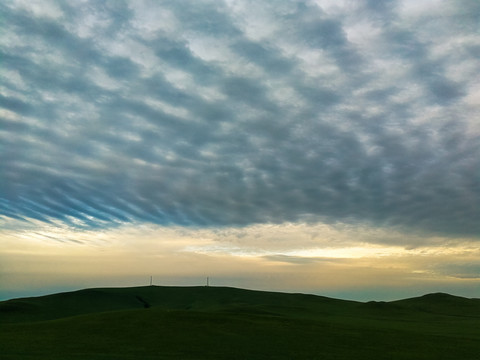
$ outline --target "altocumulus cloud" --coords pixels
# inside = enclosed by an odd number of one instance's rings
[[[480,128],[478,122],[480,98],[480,43],[479,26],[480,4],[477,0],[416,2],[412,1],[242,1],[80,1],[10,1],[2,3],[0,113],[0,212],[3,217],[62,224],[77,229],[104,229],[127,223],[147,222],[162,225],[209,227],[309,221],[329,223],[356,223],[456,236],[477,236],[480,232]]]

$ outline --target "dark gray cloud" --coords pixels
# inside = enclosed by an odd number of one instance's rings
[[[475,77],[480,69],[477,58],[480,39],[473,20],[477,9],[473,2],[442,4],[430,12],[409,3],[388,6],[365,0],[349,7],[332,8],[307,2],[286,2],[273,6],[267,2],[243,2],[194,1],[188,7],[176,2],[86,2],[81,4],[51,1],[40,7],[14,2],[0,5],[4,20],[1,42],[2,80],[0,87],[0,213],[11,218],[63,222],[77,228],[104,228],[127,222],[150,222],[167,225],[206,226],[230,226],[315,219],[327,222],[365,223],[377,226],[391,226],[450,235],[478,235],[480,231],[480,130],[475,118],[479,96]],[[473,10],[464,12],[465,3]]]
[[[456,261],[452,262],[446,261],[444,263],[431,265],[429,270],[435,273],[455,278],[464,279],[480,279],[480,267],[477,262],[470,261],[466,261],[463,258],[462,261]]]
[[[286,255],[268,255],[263,257],[264,258],[270,261],[290,264],[297,265],[306,265],[318,263],[334,263],[332,264],[344,263],[346,259],[340,258],[336,258],[306,257]]]

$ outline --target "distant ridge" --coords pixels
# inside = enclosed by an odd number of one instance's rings
[[[401,306],[405,308],[414,309],[421,311],[433,313],[446,314],[454,316],[467,316],[480,317],[480,299],[461,297],[439,292],[440,293],[434,293],[428,294],[418,297],[412,298],[391,302],[393,304]]]
[[[333,299],[315,295],[260,291],[226,287],[198,286],[186,287],[164,286],[144,286],[140,287],[110,288],[94,288],[34,297],[14,299],[0,302],[0,313],[3,321],[28,321],[49,320],[84,314],[121,310],[156,307],[166,310],[206,310],[243,311],[247,310],[257,312],[262,308],[269,308],[268,312],[292,306],[299,308],[303,306],[307,309],[326,309],[334,305],[356,303],[351,301]]]
[[[324,360],[419,359],[427,360],[448,359],[476,360],[480,351],[480,300],[463,298],[447,294],[429,294],[419,297],[390,302],[355,302],[313,295],[258,291],[224,287],[176,287],[147,286],[143,287],[86,289],[37,297],[15,299],[0,302],[0,352],[2,360],[46,359],[51,360],[78,359],[164,359],[250,359],[320,359]]]
[[[469,298],[453,295],[446,293],[439,292],[437,293],[431,293],[416,297],[404,299],[402,300],[392,301],[392,303],[403,304],[414,303],[437,304],[443,303],[444,304],[453,303],[458,304],[474,304],[480,301],[480,299],[474,298]]]
[[[229,311],[240,311],[275,314],[284,314],[294,308],[305,316],[311,313],[325,313],[339,311],[349,312],[354,308],[425,311],[456,315],[463,315],[473,309],[480,309],[480,299],[470,299],[443,293],[434,293],[412,298],[388,302],[371,301],[366,303],[330,298],[316,295],[293,293],[271,292],[227,287],[197,286],[187,287],[165,286],[143,286],[139,287],[111,288],[94,288],[34,297],[13,299],[0,302],[0,322],[13,322],[49,320],[85,314],[155,307],[166,310]]]

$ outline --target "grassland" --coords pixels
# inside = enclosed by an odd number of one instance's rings
[[[480,359],[480,300],[462,298],[444,294],[432,294],[417,298],[391,302],[370,302],[366,303],[338,300],[312,295],[265,292],[219,287],[152,287],[90,289],[33,298],[18,299],[0,302],[0,358],[6,359],[330,359]]]

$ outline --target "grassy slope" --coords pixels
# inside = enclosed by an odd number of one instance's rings
[[[3,359],[150,359],[414,359],[477,359],[480,352],[480,301],[440,294],[388,303],[356,303],[308,295],[261,292],[229,288],[203,287],[140,287],[119,289],[94,289],[35,298],[13,300],[0,303],[0,353]]]
[[[341,304],[348,309],[358,303],[311,295],[265,292],[223,287],[162,287],[154,286],[148,287],[90,289],[39,297],[9,300],[0,303],[1,322],[18,322],[48,320],[89,313],[152,307],[168,310],[232,311],[239,312],[245,311],[257,313],[272,313],[287,314],[299,316],[303,313],[307,317],[311,311],[325,313],[332,307],[336,309]]]

